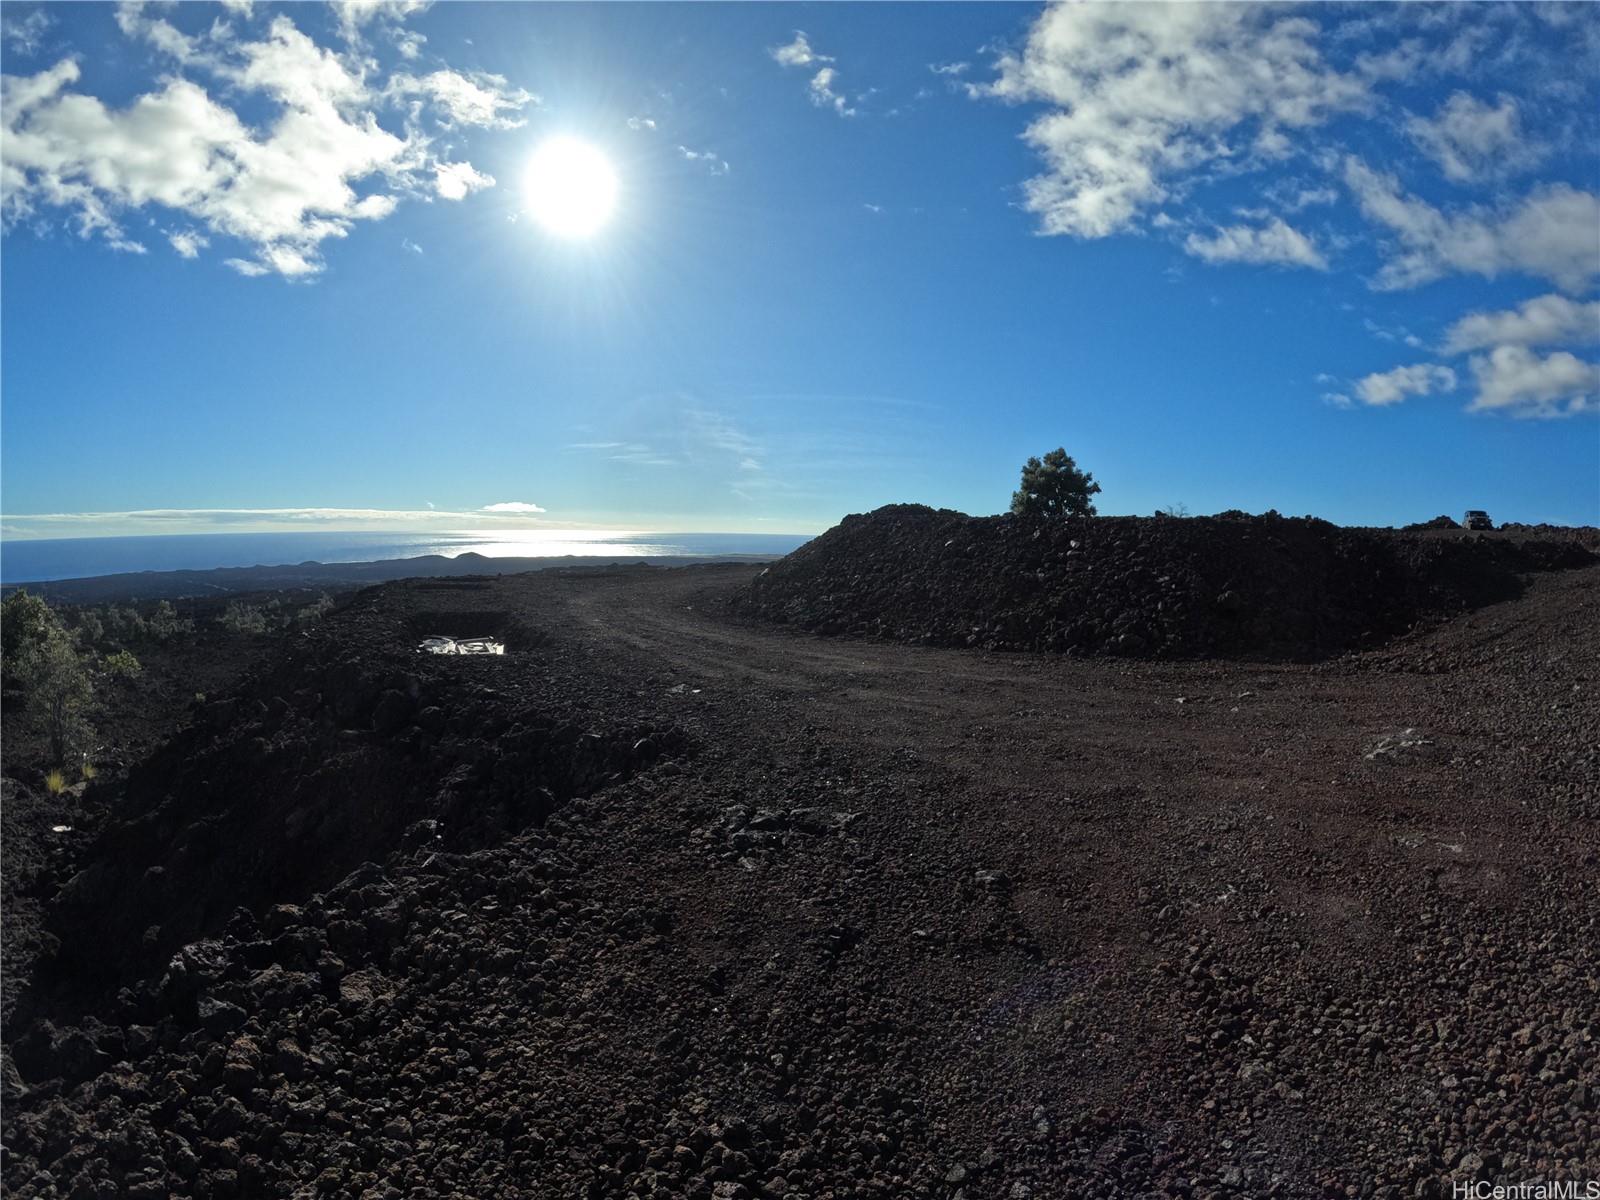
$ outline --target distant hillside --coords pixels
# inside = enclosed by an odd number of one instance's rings
[[[307,588],[335,591],[403,578],[511,574],[553,568],[612,565],[635,566],[670,566],[709,561],[770,561],[767,555],[718,555],[658,557],[548,557],[526,558],[488,557],[471,551],[452,557],[436,555],[351,563],[304,562],[292,565],[217,568],[208,570],[152,571],[63,580],[3,585],[3,594],[22,588],[53,601],[82,604],[183,598],[250,592]]]

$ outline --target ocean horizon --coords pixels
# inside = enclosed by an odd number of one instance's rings
[[[138,572],[295,565],[307,562],[346,563],[476,553],[490,558],[643,557],[750,555],[781,556],[812,539],[810,534],[682,533],[599,530],[510,530],[487,532],[325,532],[209,533],[46,539],[0,540],[0,584],[23,584]]]

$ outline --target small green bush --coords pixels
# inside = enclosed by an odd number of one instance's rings
[[[160,600],[146,623],[149,634],[161,642],[182,635],[192,633],[195,627],[192,619],[181,618],[168,600]]]
[[[299,609],[295,617],[296,623],[302,627],[312,625],[319,621],[333,609],[334,602],[331,596],[323,592],[316,601]]]
[[[125,649],[107,656],[104,661],[105,670],[113,679],[135,679],[143,672],[142,663],[129,651]]]
[[[268,621],[266,613],[260,608],[237,601],[230,601],[219,619],[219,623],[230,632],[238,634],[262,634],[267,631]]]

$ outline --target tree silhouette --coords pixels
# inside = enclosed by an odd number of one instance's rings
[[[1011,512],[1017,515],[1050,519],[1077,516],[1095,516],[1097,511],[1090,498],[1102,490],[1091,474],[1078,469],[1072,457],[1068,456],[1063,448],[1058,448],[1040,457],[1030,457],[1022,469],[1020,488],[1012,495]]]

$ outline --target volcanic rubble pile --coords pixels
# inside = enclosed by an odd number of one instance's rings
[[[616,717],[601,711],[560,664],[537,672],[509,656],[470,661],[417,652],[426,633],[503,637],[516,651],[537,654],[543,635],[496,613],[427,600],[419,613],[414,590],[432,595],[452,585],[423,582],[360,594],[333,623],[306,635],[223,698],[196,698],[190,725],[133,770],[91,862],[68,883],[59,897],[55,934],[63,964],[83,976],[106,975],[157,963],[196,935],[220,927],[232,911],[328,886],[362,863],[401,849],[465,850],[493,844],[545,819],[570,797],[583,796],[685,748],[685,734],[667,718],[640,711]]]
[[[691,1001],[662,993],[645,964],[659,958],[674,915],[660,906],[595,893],[560,840],[529,832],[505,847],[363,868],[301,905],[273,905],[258,919],[242,908],[222,931],[181,948],[156,980],[122,990],[115,1012],[63,1026],[40,1020],[14,1051],[24,1076],[42,1081],[32,1096],[13,1095],[7,1141],[10,1194],[52,1196],[690,1196],[817,1195],[826,1182],[882,1180],[872,1195],[900,1195],[919,1171],[931,1183],[926,1130],[912,1070],[886,1040],[895,1028],[878,1017],[879,998],[771,1019],[763,1028],[689,1037],[689,1027],[711,1028],[726,981],[715,972],[690,982]],[[728,1076],[768,1080],[758,1091],[784,1092],[785,1054],[806,1067],[810,1083],[782,1104],[713,1105],[703,1094],[729,1087]],[[749,1041],[766,1044],[773,1062],[747,1059]]]
[[[1225,515],[1212,518],[1089,518],[1044,523],[1007,516],[979,518],[904,504],[855,515],[774,565],[753,584],[742,606],[753,614],[815,632],[877,637],[924,644],[1151,658],[1229,657],[1305,661],[1374,645],[1429,619],[1517,596],[1521,573],[1589,565],[1594,554],[1565,537],[1460,541],[1337,527],[1317,519]]]
[[[675,916],[648,878],[602,891],[587,880],[607,841],[566,834],[564,825],[629,794],[730,862],[766,860],[841,835],[852,814],[813,801],[760,810],[726,795],[711,809],[703,787],[656,799],[661,784],[683,781],[701,738],[670,688],[659,702],[593,677],[571,646],[549,651],[543,635],[497,613],[442,609],[417,616],[418,593],[466,585],[421,583],[364,592],[314,634],[225,697],[197,705],[193,723],[134,773],[116,813],[54,905],[47,937],[54,955],[11,1013],[4,1056],[4,1176],[9,1194],[33,1196],[770,1196],[823,1194],[844,1180],[886,1197],[926,1186],[935,1176],[910,1043],[898,1047],[892,1005],[851,975],[792,1015],[776,1008],[753,1030],[720,1015],[733,982],[719,967],[693,971],[670,946]],[[421,633],[504,638],[505,657],[452,658],[415,652]],[[842,927],[807,950],[826,966],[851,945]]]

